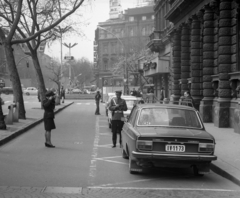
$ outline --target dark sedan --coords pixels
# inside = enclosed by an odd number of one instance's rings
[[[181,105],[159,104],[144,104],[142,105],[136,105],[133,109],[127,122],[125,122],[122,132],[122,141],[123,145],[122,154],[123,158],[129,158],[129,169],[130,173],[143,172],[151,168],[168,167],[188,168],[192,167],[195,175],[202,175],[210,171],[210,162],[218,158],[214,155],[215,145],[215,140],[213,136],[208,133],[205,129],[202,121],[199,112],[193,108]]]
[[[12,94],[13,92],[13,88],[11,87],[4,87],[0,89],[0,93],[3,94],[1,93],[8,95],[8,94]]]

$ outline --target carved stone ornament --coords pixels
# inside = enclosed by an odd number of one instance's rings
[[[204,10],[201,10],[197,12],[196,15],[201,22],[203,21]]]
[[[220,12],[219,9],[219,1],[217,0],[212,0],[209,4],[209,6],[214,12],[218,17]]]

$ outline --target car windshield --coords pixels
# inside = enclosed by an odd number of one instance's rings
[[[183,109],[169,108],[143,108],[140,113],[140,115],[138,121],[138,125],[143,126],[147,126],[145,125],[152,126],[157,126],[176,127],[198,128],[202,128],[202,125],[197,114],[194,110]]]

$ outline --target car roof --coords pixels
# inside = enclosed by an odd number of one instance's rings
[[[184,105],[174,104],[167,104],[151,103],[145,103],[143,104],[139,104],[135,105],[139,107],[139,108],[143,108],[150,107],[148,108],[157,107],[164,107],[169,108],[184,109],[195,110],[195,111],[197,110],[192,107]]]

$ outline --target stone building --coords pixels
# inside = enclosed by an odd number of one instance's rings
[[[216,127],[232,127],[234,131],[240,133],[240,62],[239,40],[240,32],[239,1],[235,0],[155,0],[155,15],[159,15],[156,19],[156,24],[161,24],[164,18],[174,25],[167,31],[168,37],[171,42],[171,66],[170,70],[171,98],[172,101],[178,101],[184,91],[190,90],[191,94],[194,99],[201,114],[204,122],[213,122]],[[164,15],[160,14],[161,9],[157,9],[166,3],[169,9]],[[164,37],[160,36],[158,43],[161,47]]]
[[[111,70],[116,62],[118,62],[121,58],[126,59],[135,53],[136,54],[140,52],[146,45],[149,39],[148,35],[153,31],[154,23],[154,16],[153,5],[150,6],[138,7],[125,10],[124,13],[120,13],[118,17],[111,15],[110,19],[104,22],[100,22],[97,29],[95,31],[94,54],[94,61],[95,69],[94,71],[97,82],[97,86],[100,88],[102,87],[104,82],[107,82],[107,80],[103,80],[104,77],[113,75]],[[120,82],[117,80],[114,84],[119,85]],[[129,72],[129,79],[131,74]]]

